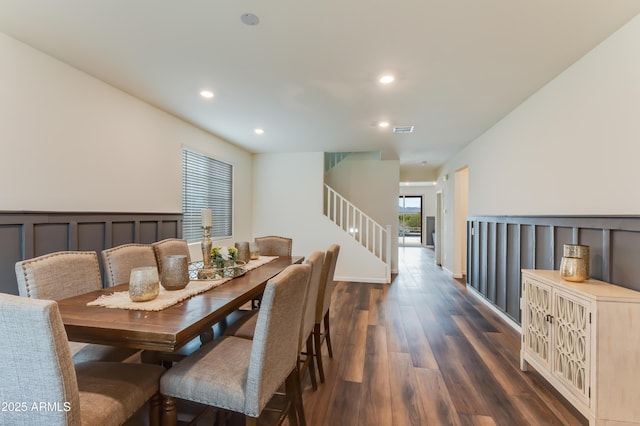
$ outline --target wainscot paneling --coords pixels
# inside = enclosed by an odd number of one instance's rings
[[[467,233],[468,245],[467,284],[516,322],[520,324],[521,269],[559,269],[564,244],[582,244],[590,247],[590,277],[640,291],[640,217],[632,216],[615,217],[611,216],[579,217],[555,216],[470,216],[467,220]]]
[[[0,293],[18,294],[15,272],[15,262],[53,252],[69,250],[96,251],[100,262],[102,262],[100,252],[105,249],[128,243],[150,243],[167,238],[180,238],[182,234],[182,215],[172,213],[73,213],[49,212],[0,212]]]

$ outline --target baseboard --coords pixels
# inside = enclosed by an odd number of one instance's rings
[[[452,277],[457,279],[461,279],[464,278],[464,274],[456,274],[451,271],[445,267],[440,265],[444,272],[445,272],[451,276]]]
[[[473,287],[469,285],[465,285],[468,291],[468,294],[471,294],[495,313],[517,332],[521,334],[522,332],[521,326],[489,301],[480,293]]]
[[[334,276],[334,281],[360,282],[365,283],[388,284],[390,283],[385,278],[371,277],[358,277],[338,276]]]

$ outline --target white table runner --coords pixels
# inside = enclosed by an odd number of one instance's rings
[[[159,311],[176,304],[192,296],[202,293],[218,286],[234,278],[224,278],[215,280],[192,280],[184,289],[169,291],[160,286],[159,294],[155,299],[144,302],[133,302],[126,291],[113,293],[108,295],[103,295],[91,302],[87,302],[87,306],[100,306],[110,308],[149,311]],[[246,264],[247,271],[257,268],[276,259],[278,256],[259,256],[261,257]]]

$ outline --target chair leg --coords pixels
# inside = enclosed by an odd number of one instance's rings
[[[176,402],[175,398],[167,396],[163,396],[162,401],[163,408],[162,417],[162,426],[177,426],[177,415]]]
[[[300,423],[300,426],[306,426],[306,422],[302,400],[302,396],[299,373],[297,368],[294,368],[285,381],[285,391],[290,404],[291,405],[288,416],[290,426],[296,426]]]
[[[159,393],[156,393],[149,401],[149,426],[160,426],[161,410],[161,397]]]
[[[306,421],[303,404],[302,396],[302,392],[300,384],[300,378],[297,369],[294,369],[294,378],[293,382],[295,392],[297,409],[298,419],[300,426],[306,426]]]
[[[320,323],[315,323],[313,334],[314,338],[314,344],[315,348],[314,353],[316,360],[320,382],[324,384],[325,380],[322,358],[321,342],[321,338]]]
[[[333,358],[332,346],[331,344],[330,333],[329,314],[329,310],[327,310],[327,312],[324,317],[325,338],[327,343],[327,347],[330,359],[331,358]]]
[[[315,373],[314,360],[313,338],[311,334],[310,334],[307,339],[306,343],[306,347],[305,364],[308,364],[308,368],[313,390],[317,390],[317,382]]]

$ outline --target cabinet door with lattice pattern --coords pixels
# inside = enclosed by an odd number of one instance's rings
[[[523,292],[526,293],[525,298],[525,306],[522,307],[523,311],[523,324],[524,344],[529,353],[533,353],[544,366],[550,367],[551,345],[551,325],[550,321],[551,311],[551,288],[547,285],[527,279],[523,280]]]
[[[589,392],[589,374],[590,332],[590,306],[588,302],[556,290],[554,294],[554,336],[553,373],[584,402],[588,404]]]

